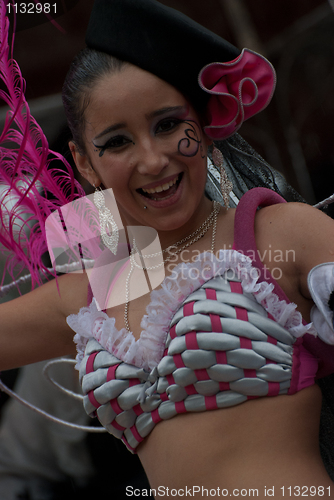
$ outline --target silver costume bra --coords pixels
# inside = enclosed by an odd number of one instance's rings
[[[74,338],[78,351],[77,359],[84,395],[84,405],[88,414],[97,417],[110,433],[122,440],[132,452],[159,422],[184,412],[199,412],[233,406],[254,398],[294,393],[313,384],[316,376],[325,376],[334,372],[333,347],[326,343],[334,344],[333,313],[326,304],[334,284],[334,264],[319,265],[309,279],[310,291],[317,307],[312,317],[321,338],[317,338],[317,332],[312,324],[307,324],[262,263],[257,250],[254,231],[254,219],[258,207],[286,202],[276,193],[263,187],[249,190],[241,199],[235,213],[234,250],[220,250],[218,258],[209,253],[199,255],[195,262],[180,265],[173,269],[173,277],[166,277],[160,288],[151,292],[151,301],[141,323],[142,332],[138,341],[125,329],[117,330],[114,319],[98,309],[95,299],[89,298],[89,306],[80,310],[79,314],[69,316],[67,322],[76,333]],[[325,290],[315,293],[315,281],[324,281],[322,271],[327,273]],[[319,318],[318,310],[328,312]],[[326,323],[325,333],[321,323]]]
[[[80,365],[85,411],[92,416],[97,416],[104,427],[112,434],[123,441],[132,452],[159,422],[185,412],[197,412],[233,406],[258,397],[291,394],[314,383],[318,363],[302,345],[302,336],[312,327],[303,325],[301,316],[295,309],[295,305],[279,300],[269,283],[259,283],[250,259],[237,251],[220,251],[219,259],[203,253],[194,264],[182,265],[184,279],[185,266],[189,271],[211,268],[206,280],[188,280],[188,290],[177,288],[177,279],[166,278],[160,290],[155,292],[155,303],[166,304],[166,294],[175,295],[174,310],[165,328],[156,328],[156,339],[147,335],[122,350],[119,332],[104,312],[97,310],[95,302],[68,318],[69,325],[77,332],[75,339],[85,353]],[[162,339],[163,350],[146,359],[142,358],[141,341],[145,342],[147,350],[151,352],[149,342],[160,344]],[[153,310],[146,319],[146,324],[154,323]],[[179,299],[185,295],[186,299],[178,304]]]

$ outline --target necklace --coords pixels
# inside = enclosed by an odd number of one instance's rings
[[[205,221],[192,233],[174,244],[159,252],[153,254],[141,255],[142,258],[153,258],[168,252],[171,254],[166,257],[158,264],[150,267],[144,266],[144,267],[137,263],[135,259],[135,253],[141,254],[134,239],[130,255],[130,259],[131,265],[129,273],[126,279],[126,299],[124,311],[124,320],[125,326],[128,332],[131,332],[130,328],[128,315],[129,309],[130,279],[134,269],[136,267],[142,270],[152,270],[161,267],[173,257],[181,252],[203,237],[207,233],[211,226],[213,226],[211,245],[211,252],[214,254],[218,215],[220,210],[220,204],[213,200],[213,209]],[[170,252],[174,247],[175,249],[173,253]]]

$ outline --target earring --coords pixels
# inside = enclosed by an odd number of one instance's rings
[[[98,188],[94,186],[95,190],[94,195],[94,203],[97,208],[99,213],[99,217],[101,233],[101,237],[104,244],[114,255],[116,255],[119,238],[119,232],[118,227],[109,209],[105,205],[105,199],[103,191],[101,188]]]
[[[224,160],[223,156],[220,150],[214,145],[213,147],[212,156],[213,162],[216,167],[220,173],[220,186],[222,195],[226,209],[230,208],[229,207],[229,195],[233,188],[233,184],[229,179],[223,166]]]

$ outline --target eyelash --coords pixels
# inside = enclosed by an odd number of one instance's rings
[[[94,144],[95,147],[100,150],[99,155],[101,158],[106,150],[109,149],[118,149],[122,147],[126,144],[130,143],[134,144],[132,140],[128,139],[124,136],[120,135],[110,138],[104,145],[100,146]],[[117,145],[117,141],[119,141],[122,140],[122,144],[118,143]]]
[[[100,146],[93,144],[99,151],[100,149],[99,155],[101,158],[107,149],[113,149],[115,150],[121,148],[125,145],[130,143],[134,144],[133,140],[128,139],[124,136],[118,135],[109,139],[104,145]],[[176,118],[168,118],[159,122],[156,127],[156,133],[166,133],[171,132],[183,121]],[[165,130],[158,131],[163,124],[173,124]],[[118,143],[116,142],[122,140],[122,144]]]
[[[170,127],[166,130],[161,131],[160,133],[170,132],[174,130],[182,121],[181,119],[175,118],[168,118],[161,121],[157,124],[156,131],[158,131],[159,127],[164,124],[169,123],[169,124],[172,123],[172,126]]]

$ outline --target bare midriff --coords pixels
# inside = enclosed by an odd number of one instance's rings
[[[291,396],[281,396],[251,400],[234,407],[199,413],[179,415],[167,421],[160,422],[138,449],[138,453],[146,472],[152,489],[165,488],[180,490],[180,498],[194,486],[204,488],[202,497],[198,492],[197,498],[206,497],[206,489],[213,494],[216,489],[216,497],[231,496],[262,499],[270,497],[277,498],[295,497],[300,486],[300,495],[316,498],[334,498],[334,486],[323,465],[319,449],[319,423],[321,403],[320,389],[315,385]]]

